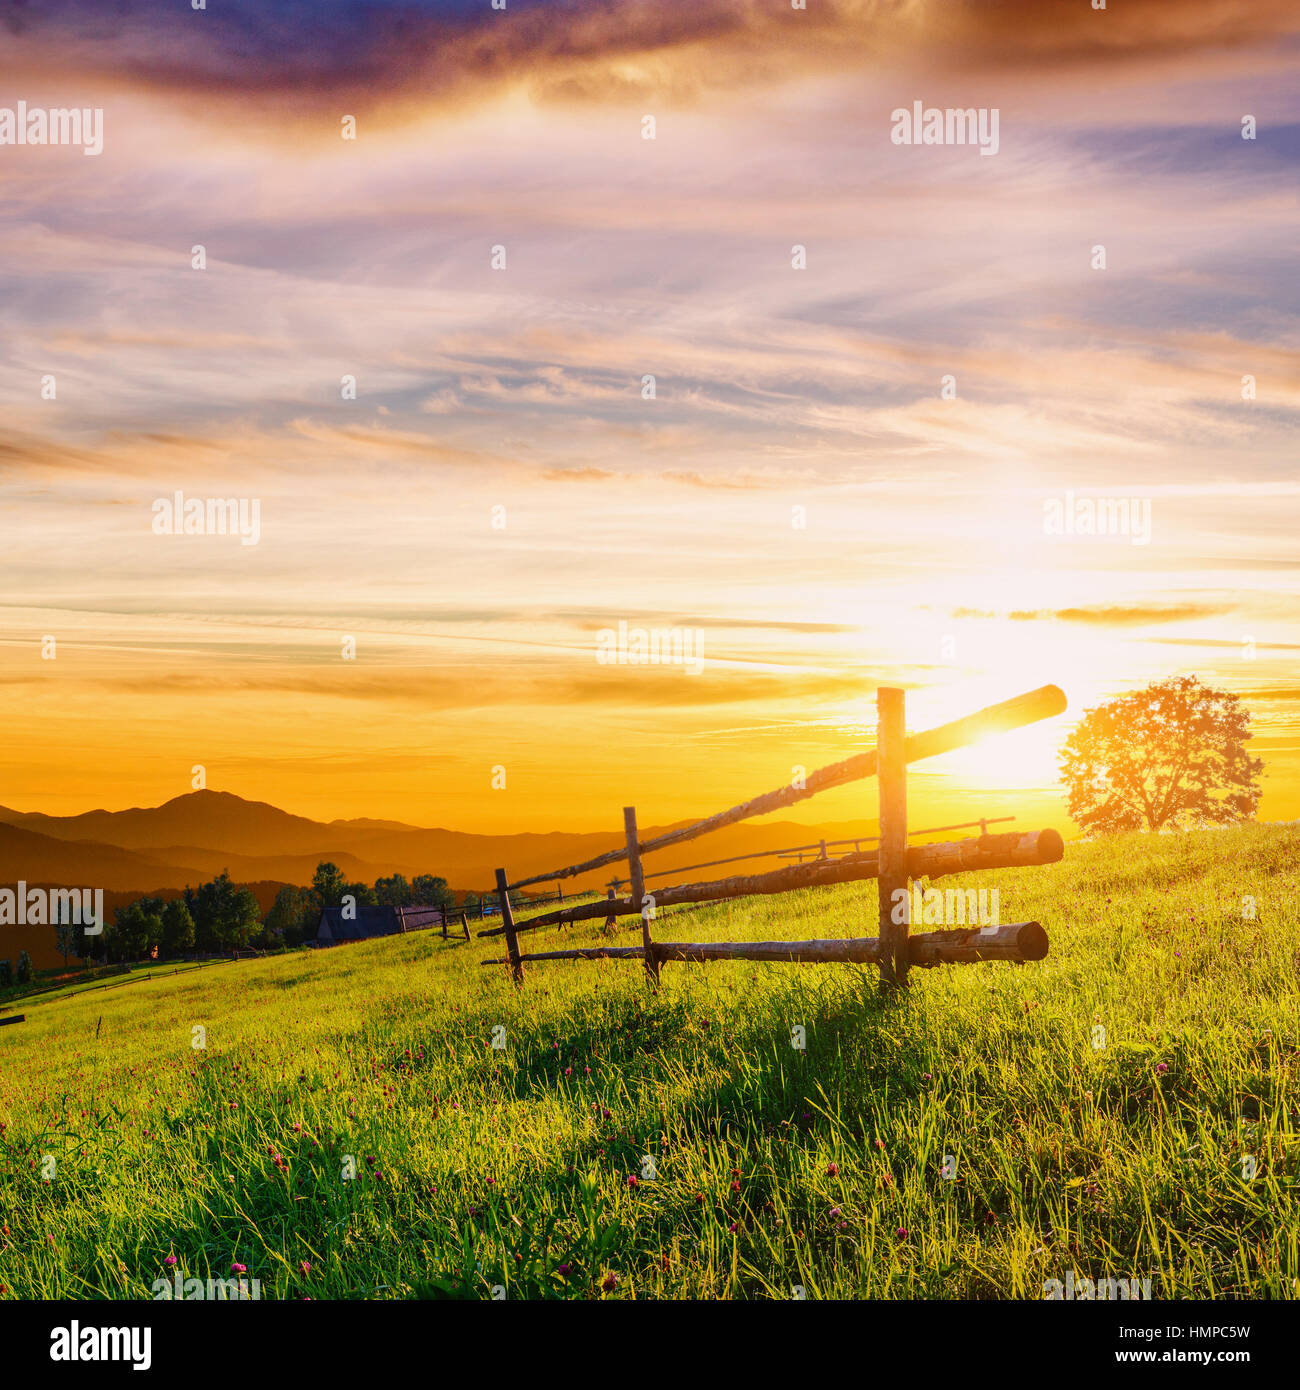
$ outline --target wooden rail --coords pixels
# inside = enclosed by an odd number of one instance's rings
[[[1068,705],[1063,690],[1050,684],[949,723],[905,739],[904,761],[909,763],[963,747],[991,734],[1004,732],[1062,713]],[[698,837],[724,827],[795,804],[822,791],[877,774],[877,749],[809,773],[801,786],[783,786],[693,824],[640,843],[641,855]],[[532,876],[510,885],[512,889],[573,877],[628,858],[626,845],[578,864]]]
[[[778,894],[807,888],[874,879],[879,876],[877,851],[867,851],[834,859],[811,861],[756,874],[662,889],[651,895],[656,908],[745,896]],[[1048,830],[987,836],[908,848],[906,864],[908,876],[932,878],[982,869],[1039,865],[1060,861],[1065,847],[1058,831]],[[513,926],[517,933],[544,927],[641,913],[642,908],[629,897],[612,897],[542,914]],[[478,931],[479,938],[501,935],[505,928],[495,927]]]
[[[892,946],[884,945],[879,937],[792,941],[687,943],[658,941],[651,948],[657,961],[705,962],[716,960],[741,960],[765,962],[883,964],[896,961]],[[1028,962],[1044,959],[1049,952],[1046,933],[1038,921],[989,927],[940,931],[909,936],[906,945],[908,964],[926,968],[940,964],[1000,960]],[[520,956],[523,963],[556,960],[643,959],[645,946],[618,947],[598,946],[532,953]],[[493,966],[510,963],[505,959],[483,960],[482,965]]]

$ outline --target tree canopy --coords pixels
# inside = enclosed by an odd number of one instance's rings
[[[1089,709],[1061,750],[1061,777],[1068,789],[1068,813],[1085,831],[1101,833],[1140,829],[1155,830],[1226,824],[1252,817],[1258,808],[1263,762],[1247,754],[1250,714],[1235,695],[1206,686],[1195,677],[1179,675]]]

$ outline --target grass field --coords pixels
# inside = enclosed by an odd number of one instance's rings
[[[467,1297],[614,1297],[787,1298],[801,1285],[807,1297],[1038,1298],[1051,1278],[1150,1277],[1155,1297],[1294,1296],[1300,1286],[1297,951],[1300,940],[1300,831],[1288,825],[1070,845],[1061,865],[963,877],[962,886],[999,888],[1001,920],[1040,919],[1052,942],[1046,962],[917,970],[906,998],[879,1000],[873,972],[843,966],[665,965],[663,992],[652,996],[636,963],[533,966],[521,992],[502,970],[479,967],[501,942],[446,942],[429,933],[225,966],[30,1006],[26,1023],[0,1031],[0,1283],[4,1297],[145,1298],[169,1272],[226,1278],[241,1263],[266,1298]],[[874,883],[661,915],[656,933],[684,939],[875,935]],[[531,949],[598,935],[586,924],[527,937]],[[658,1177],[642,1182],[643,1156],[654,1156]],[[806,1053],[791,1046],[793,1026],[806,1029]]]

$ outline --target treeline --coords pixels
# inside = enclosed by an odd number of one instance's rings
[[[66,961],[71,957],[106,962],[122,962],[153,956],[160,958],[219,953],[248,948],[275,950],[298,945],[315,935],[322,909],[342,906],[349,898],[355,906],[377,905],[454,907],[456,897],[443,877],[425,874],[409,882],[401,874],[378,878],[373,885],[349,882],[335,864],[325,861],[318,865],[310,887],[282,887],[264,920],[255,893],[232,882],[226,872],[196,888],[186,887],[181,897],[168,901],[146,896],[115,909],[113,922],[105,924],[102,934],[88,936],[79,925],[61,924],[56,928],[58,949]],[[465,906],[478,906],[478,897],[469,893]]]
[[[428,906],[448,910],[455,906],[455,896],[444,877],[425,874],[417,876],[410,882],[401,874],[376,879],[373,885],[358,882],[350,883],[332,862],[318,864],[311,888],[282,887],[266,917],[265,929],[273,944],[294,945],[315,935],[321,913],[327,907],[339,907],[349,898],[354,906]],[[478,906],[477,895],[466,894],[466,905]]]

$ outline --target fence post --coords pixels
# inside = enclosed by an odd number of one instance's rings
[[[523,980],[523,968],[520,956],[512,909],[508,894],[508,880],[504,868],[498,868],[495,872],[507,944],[508,953],[515,982],[521,984]]]
[[[447,928],[447,915],[444,908],[441,913],[441,934],[443,939],[446,939],[448,935]]]
[[[910,898],[908,894],[905,723],[905,693],[901,688],[878,688],[877,762],[879,806],[878,890],[880,940],[884,949],[880,967],[881,985],[886,989],[906,985],[908,968],[908,924],[910,916]],[[901,921],[895,921],[894,893],[903,889]]]
[[[562,883],[557,882],[557,902],[563,902],[564,898],[562,886]]]
[[[611,913],[606,919],[605,924],[606,928],[612,928],[616,926],[617,922],[617,917]],[[607,889],[607,898],[611,900],[615,899],[615,888],[612,886]]]
[[[643,962],[647,973],[653,983],[659,984],[659,966],[654,954],[654,948],[647,913],[644,902],[644,881],[640,856],[635,807],[624,807],[625,832],[628,854],[632,902],[640,908],[641,914],[644,957]]]

